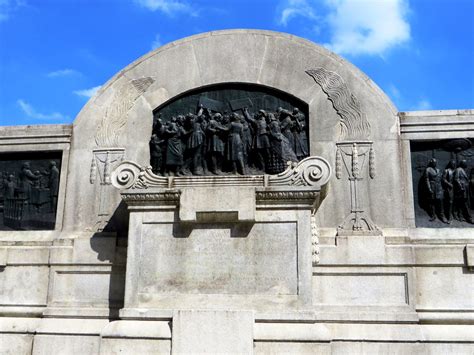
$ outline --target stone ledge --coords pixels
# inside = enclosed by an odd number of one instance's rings
[[[114,321],[110,323],[102,330],[101,335],[102,338],[117,338],[152,339],[171,339],[171,332],[170,323],[166,321],[137,321],[121,320],[119,321]]]
[[[40,334],[45,335],[49,334],[58,335],[99,335],[109,322],[108,320],[94,319],[72,319],[50,318],[45,318],[40,321],[38,328],[36,330],[36,334]]]
[[[432,139],[463,138],[474,137],[474,110],[444,110],[439,111],[399,112],[400,122],[400,127],[401,139],[422,140]]]
[[[43,313],[46,308],[46,305],[0,305],[0,320],[3,317],[41,317]],[[1,325],[1,320],[0,323]]]
[[[369,324],[365,323],[353,324],[329,323],[304,324],[284,323],[277,324],[267,323],[256,323],[254,326],[254,341],[285,341],[296,342],[300,341],[313,342],[338,342],[343,341],[366,342],[461,342],[471,343],[474,342],[474,326],[464,325],[430,325],[408,324]]]
[[[470,324],[474,325],[474,310],[440,310],[416,309],[419,316],[421,323],[428,324]]]

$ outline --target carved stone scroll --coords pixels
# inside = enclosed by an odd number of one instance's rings
[[[304,159],[298,163],[291,163],[285,171],[276,175],[268,175],[268,185],[273,186],[291,185],[298,186],[313,186],[317,185],[322,186],[328,182],[331,175],[331,168],[328,162],[324,159],[320,157],[316,157],[312,156]]]
[[[210,176],[197,177],[193,176],[165,177],[153,174],[151,167],[142,167],[135,163],[130,161],[123,161],[112,174],[111,179],[112,185],[119,189],[146,189],[151,187],[168,188],[190,186],[190,182],[195,186],[246,186],[267,187],[290,186],[304,186],[313,187],[317,190],[324,188],[328,182],[331,176],[331,168],[328,162],[324,158],[313,156],[304,159],[298,163],[290,163],[285,171],[277,175],[235,176]]]

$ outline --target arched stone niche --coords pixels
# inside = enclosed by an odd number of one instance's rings
[[[230,30],[200,34],[168,44],[143,56],[111,78],[85,106],[74,122],[65,211],[64,226],[65,230],[94,232],[103,228],[117,210],[120,200],[119,193],[108,184],[107,175],[121,159],[131,160],[145,166],[149,164],[148,142],[152,126],[153,110],[183,93],[209,86],[228,83],[240,83],[257,84],[283,92],[295,97],[308,105],[310,154],[326,158],[337,172],[336,159],[337,143],[343,141],[371,141],[373,150],[371,180],[367,163],[360,173],[364,178],[360,185],[359,197],[373,221],[381,228],[405,225],[403,187],[400,179],[402,168],[399,151],[397,110],[386,96],[368,77],[342,58],[311,42],[288,34],[255,30]],[[318,212],[318,225],[323,228],[336,228],[350,212],[351,193],[347,175],[343,172],[339,179],[335,177],[330,181],[329,194]],[[347,116],[355,116],[357,122],[365,122],[362,134],[347,123]],[[342,103],[336,99],[342,95]]]

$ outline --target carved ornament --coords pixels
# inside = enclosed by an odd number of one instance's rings
[[[283,172],[277,175],[233,176],[209,176],[197,177],[195,176],[165,177],[154,174],[151,167],[143,167],[131,161],[123,161],[113,172],[111,176],[111,181],[113,186],[119,189],[146,189],[151,187],[166,188],[171,188],[189,186],[191,181],[195,187],[224,186],[249,186],[262,187],[295,186],[303,186],[314,187],[315,190],[319,190],[327,184],[331,176],[331,168],[328,162],[324,158],[311,156],[297,163],[289,163],[287,169]]]
[[[321,87],[328,97],[340,118],[341,128],[341,135],[340,140],[346,141],[361,140],[365,140],[369,138],[371,130],[370,124],[364,112],[362,111],[360,103],[356,96],[349,90],[346,84],[339,74],[325,69],[317,66],[317,68],[306,71]]]
[[[95,138],[96,143],[98,147],[115,147],[119,146],[119,138],[123,128],[126,124],[128,111],[133,107],[136,100],[156,81],[150,77],[145,77],[143,78],[135,79],[130,81],[115,93],[111,102],[107,108],[101,122],[97,128],[97,132]]]

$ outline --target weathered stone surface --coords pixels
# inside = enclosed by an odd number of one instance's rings
[[[7,355],[28,355],[32,353],[33,335],[15,334],[0,334],[0,353]]]
[[[253,324],[254,320],[252,312],[236,311],[214,311],[182,310],[176,312],[173,316],[173,325],[172,354],[179,354],[195,353],[206,354],[225,353],[246,354],[252,353],[253,347]]]
[[[159,355],[164,354],[170,355],[171,351],[171,340],[159,340],[143,339],[118,338],[114,339],[102,339],[100,347],[100,354],[104,355],[127,354],[131,355],[140,354],[155,354]]]
[[[56,354],[85,354],[83,353],[92,354],[98,354],[99,350],[100,338],[95,336],[59,335],[36,335],[35,338],[32,354],[36,355],[49,354],[53,353]]]
[[[233,226],[229,224],[215,225],[203,224],[184,230],[178,226],[168,226],[161,226],[161,231],[158,231],[156,225],[143,226],[143,241],[141,248],[144,252],[140,257],[140,262],[145,265],[139,287],[142,293],[154,293],[247,294],[252,295],[265,294],[276,295],[297,295],[297,247],[295,223],[258,223],[248,226]],[[155,255],[148,253],[152,249]]]
[[[472,353],[474,313],[472,277],[474,228],[415,228],[410,140],[473,138],[474,111],[464,110],[398,113],[388,99],[370,79],[342,58],[306,40],[285,34],[253,30],[209,32],[177,41],[145,55],[113,77],[83,109],[72,126],[0,127],[0,148],[1,152],[60,151],[64,168],[61,172],[55,231],[0,232],[0,353],[37,354],[161,353],[202,350],[267,353]],[[335,176],[320,186],[288,186],[293,177],[301,183],[303,176],[290,171],[288,176],[227,176],[227,188],[220,177],[161,177],[153,182],[159,193],[132,188],[123,195],[131,213],[121,201],[120,192],[110,184],[112,172],[123,160],[136,162],[137,179],[146,175],[149,162],[148,143],[155,109],[184,92],[226,82],[257,84],[285,92],[308,104],[310,153],[322,157]],[[353,134],[340,135],[347,113],[366,119],[370,126],[363,130],[358,148],[372,146],[373,154],[359,150],[358,162],[338,160],[337,144]],[[381,236],[349,231],[336,235],[338,226],[351,212],[351,196],[379,229]],[[342,101],[336,104],[326,82],[333,78]],[[357,195],[350,189],[355,170],[358,180]],[[356,104],[340,112],[352,94]],[[126,262],[126,289],[123,295]]]

